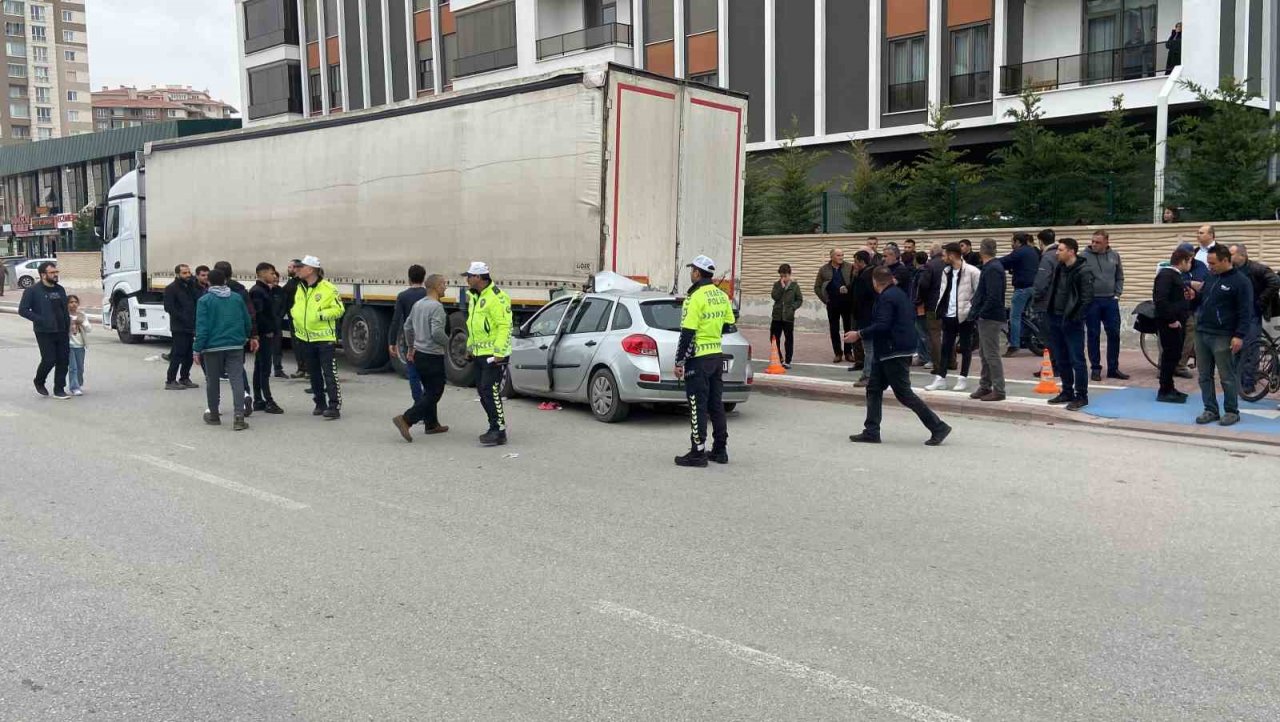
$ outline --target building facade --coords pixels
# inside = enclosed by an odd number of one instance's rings
[[[1126,108],[1154,110],[1163,91],[1174,106],[1195,100],[1183,87],[1167,87],[1168,37],[1176,24],[1183,24],[1180,77],[1213,88],[1224,75],[1246,79],[1252,89],[1264,94],[1278,53],[1271,31],[1271,0],[238,0],[244,92],[250,124],[355,110],[448,90],[480,86],[572,66],[612,62],[750,93],[749,151],[776,149],[793,131],[804,145],[842,145],[853,139],[867,140],[875,153],[919,148],[930,105],[951,105],[960,143],[998,142],[1006,137],[1020,89],[1030,86],[1042,93],[1042,108],[1049,119],[1092,119],[1110,109],[1113,96],[1123,95]]]
[[[7,100],[0,108],[0,144],[52,139],[92,132],[88,45],[85,7],[84,2],[69,2],[65,0],[3,0],[0,10],[5,24]]]
[[[92,93],[94,127],[96,131],[189,119],[231,119],[237,114],[234,107],[212,98],[207,91],[195,90],[189,86],[165,86],[140,89],[131,87],[105,88]]]

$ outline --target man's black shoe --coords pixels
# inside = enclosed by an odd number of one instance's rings
[[[42,384],[38,383],[34,383],[34,387],[35,391],[39,396],[44,397],[49,397],[49,392],[46,386]]]
[[[925,442],[925,446],[938,446],[942,444],[952,431],[952,427],[945,424],[943,426],[933,432],[932,433],[930,439]]]
[[[180,379],[179,382],[184,388],[189,389],[195,389],[201,387],[196,383],[188,379]]]
[[[1073,395],[1067,394],[1063,392],[1048,401],[1049,404],[1057,405],[1064,404],[1069,404],[1075,400]]]
[[[273,401],[269,401],[263,410],[267,414],[279,415],[284,413],[284,410]]]
[[[165,385],[165,390],[178,391],[187,390],[186,386],[180,383],[174,382],[167,382]]]
[[[1174,375],[1179,378],[1190,379],[1195,378],[1193,373],[1190,369],[1184,368],[1174,370]]]
[[[1100,370],[1095,370],[1091,372],[1090,378],[1092,382],[1102,382],[1102,376]]]
[[[1077,411],[1087,406],[1089,402],[1087,397],[1078,397],[1066,406],[1067,411]]]
[[[209,425],[221,425],[220,415],[212,412],[205,412],[203,416],[204,422]]]
[[[291,377],[289,378],[296,379],[306,378],[309,375],[306,371],[299,369],[289,376]]]
[[[322,416],[326,411],[325,407],[321,406],[316,406],[313,410],[313,416]]]
[[[277,369],[274,373],[275,378],[283,379],[287,379],[290,377],[281,369]]]
[[[881,439],[877,436],[873,436],[864,431],[856,435],[851,435],[849,438],[850,441],[856,443],[869,443],[876,444],[881,443]]]
[[[727,453],[727,449],[718,449],[720,450],[713,449],[708,456],[708,459],[713,462],[720,464],[729,464],[729,457]]]
[[[253,402],[252,407],[252,411],[265,411],[267,406],[266,401],[256,401],[258,402]]]
[[[708,458],[705,451],[691,451],[686,454],[686,455],[675,457],[674,461],[677,466],[683,467],[704,468],[708,466]]]
[[[327,420],[335,420],[340,418],[340,412],[338,408],[334,407],[329,407],[322,412],[322,416]]]
[[[500,446],[507,444],[507,434],[503,431],[489,431],[479,437],[480,443],[484,446]]]
[[[1186,403],[1187,397],[1177,392],[1170,392],[1168,393],[1159,393],[1156,398],[1157,402],[1167,403],[1182,404]]]
[[[1128,380],[1132,377],[1130,375],[1121,371],[1118,370],[1107,373],[1107,377],[1111,379],[1124,380]]]

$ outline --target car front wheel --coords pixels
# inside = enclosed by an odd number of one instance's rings
[[[34,279],[29,276],[23,276],[18,279],[17,284],[19,288],[25,289],[29,288],[34,285]]]
[[[593,416],[598,420],[605,423],[616,423],[626,419],[630,411],[630,405],[621,400],[617,382],[612,372],[607,369],[600,369],[592,375],[588,392],[588,400]]]

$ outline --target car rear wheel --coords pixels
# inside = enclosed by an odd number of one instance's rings
[[[18,279],[17,284],[19,288],[25,289],[29,288],[34,285],[34,279],[29,276],[23,276]]]
[[[724,403],[724,409],[726,413],[731,413],[735,411],[737,407],[737,402],[733,403]]]
[[[588,391],[588,402],[594,417],[598,420],[605,423],[614,423],[622,421],[628,417],[630,410],[630,405],[621,399],[616,380],[612,372],[607,369],[600,369],[592,375]]]

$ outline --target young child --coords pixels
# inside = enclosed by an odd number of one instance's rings
[[[87,315],[79,310],[80,301],[77,295],[68,295],[67,302],[70,319],[70,356],[68,370],[68,383],[71,396],[82,396],[83,392],[86,345],[86,337],[91,329]]]

